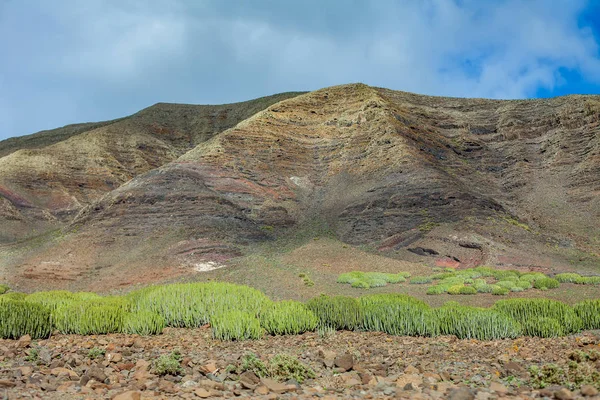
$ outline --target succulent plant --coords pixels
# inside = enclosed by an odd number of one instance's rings
[[[45,338],[49,337],[52,330],[51,314],[49,309],[43,305],[39,304],[16,300],[7,299],[0,302],[0,337],[8,339],[17,339],[24,335],[29,335],[33,338]]]
[[[273,303],[262,310],[259,318],[261,325],[269,334],[278,335],[287,335],[300,334],[309,331],[314,331],[319,321],[317,317],[302,303],[294,301],[282,301]]]

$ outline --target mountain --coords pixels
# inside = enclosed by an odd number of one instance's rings
[[[97,200],[106,193],[117,188],[134,177],[172,161],[194,147],[272,104],[299,93],[284,93],[247,102],[215,106],[201,106],[158,103],[129,117],[104,122],[72,125],[23,137],[10,139],[0,142],[0,223],[4,227],[0,233],[0,243],[38,235],[63,226],[71,220],[81,208]]]
[[[414,263],[459,267],[485,264],[543,270],[564,268],[576,263],[583,272],[600,270],[600,98],[596,96],[572,96],[550,99],[509,101],[431,97],[355,84],[320,89],[306,94],[290,93],[227,106],[155,105],[132,116],[107,123],[77,125],[0,143],[0,220],[3,226],[0,263],[5,279],[27,288],[48,285],[55,287],[110,287],[171,279],[255,253],[259,248],[326,234],[350,246],[362,246],[387,257]]]

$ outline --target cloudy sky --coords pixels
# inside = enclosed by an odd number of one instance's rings
[[[466,97],[517,98],[545,97],[574,93],[600,93],[600,0],[178,0],[0,0],[0,140],[77,122],[105,120],[127,115],[157,102],[208,104],[235,102],[284,91],[311,90],[333,85],[354,82],[420,93]]]

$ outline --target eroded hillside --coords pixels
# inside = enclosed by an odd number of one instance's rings
[[[349,245],[366,245],[390,257],[434,265],[472,266],[486,263],[536,269],[560,268],[577,259],[594,269],[600,249],[600,99],[592,96],[574,96],[545,100],[511,101],[435,98],[355,84],[328,88],[265,105],[265,109],[252,116],[240,114],[228,124],[215,125],[219,114],[212,110],[213,122],[202,126],[186,122],[184,108],[174,111],[163,105],[154,110],[150,128],[134,118],[99,128],[40,150],[20,150],[0,160],[3,188],[10,188],[4,213],[12,218],[24,208],[49,211],[52,217],[65,213],[70,224],[57,236],[29,248],[11,247],[4,264],[22,284],[53,278],[64,280],[64,284],[135,283],[132,272],[137,271],[146,282],[190,274],[206,263],[225,263],[228,259],[253,252],[256,245],[293,238],[318,226]],[[63,178],[44,179],[49,151],[54,159],[78,153],[58,175]],[[32,176],[16,173],[33,164]],[[37,181],[35,190],[28,185]]]
[[[198,144],[225,130],[270,105],[298,93],[287,93],[240,103],[216,106],[199,106],[158,103],[129,117],[101,123],[73,125],[20,138],[9,139],[0,143],[0,222],[3,228],[0,234],[0,243],[38,235],[68,223],[82,207],[98,199],[106,193],[117,188],[137,175],[156,168],[175,159]]]

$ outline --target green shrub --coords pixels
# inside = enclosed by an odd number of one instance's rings
[[[533,286],[537,289],[543,289],[541,290],[547,289],[551,289],[558,288],[560,284],[558,280],[550,278],[543,278],[545,279],[540,279],[535,281]]]
[[[520,275],[521,274],[517,271],[513,270],[493,270],[492,275],[492,277],[499,281],[511,281],[518,280]]]
[[[442,280],[448,278],[456,277],[456,273],[452,272],[445,272],[443,273],[438,273],[431,276],[432,280]]]
[[[377,272],[370,272],[352,271],[352,272],[340,274],[337,280],[338,283],[345,283],[350,285],[355,288],[368,288],[385,286],[389,283],[397,283],[406,281],[406,277],[410,276],[410,273],[402,272],[396,274]]]
[[[179,375],[183,374],[184,370],[181,365],[181,361],[182,357],[179,353],[175,351],[167,355],[162,355],[153,363],[154,371],[157,375],[161,376],[168,375]]]
[[[52,314],[55,327],[63,334],[77,334],[82,335],[115,333],[123,331],[123,322],[125,314],[122,308],[114,305],[104,305],[93,302],[78,302],[57,307]]]
[[[532,288],[532,284],[530,281],[526,280],[520,280],[515,282],[515,287],[525,290]]]
[[[165,327],[165,321],[163,317],[151,311],[140,311],[132,313],[126,313],[123,322],[123,333],[132,334],[144,335],[144,336],[160,334]]]
[[[574,305],[574,310],[579,318],[581,318],[583,325],[583,329],[600,329],[600,302],[599,298],[594,300],[588,300],[582,301]]]
[[[577,332],[582,329],[583,324],[582,320],[578,317],[573,308],[561,302],[548,299],[539,298],[537,299],[518,299],[500,300],[494,304],[493,309],[510,316],[522,324],[532,321],[538,318],[551,318],[557,320],[562,326],[566,334]]]
[[[438,285],[433,285],[428,288],[426,294],[431,295],[438,295],[446,292],[446,291],[442,286]]]
[[[432,281],[432,277],[428,276],[415,276],[410,279],[410,284],[424,284],[431,283]]]
[[[264,378],[269,376],[269,370],[266,364],[252,352],[248,352],[242,356],[241,361],[236,371],[238,375],[240,375],[245,372],[250,371],[260,378]]]
[[[554,318],[544,317],[533,317],[521,323],[524,335],[529,336],[546,338],[564,336],[566,331],[558,320]]]
[[[451,286],[447,289],[447,293],[451,295],[459,295],[462,289],[462,288],[466,287],[462,284],[460,284]]]
[[[76,301],[74,294],[70,292],[66,291],[48,291],[46,292],[36,292],[28,295],[25,299],[26,302],[35,303],[41,304],[49,308],[52,313],[59,307],[72,304]]]
[[[27,293],[17,292],[10,292],[2,295],[0,295],[0,302],[4,300],[16,300],[23,301],[27,297]]]
[[[322,295],[308,301],[306,305],[315,315],[319,320],[319,327],[329,327],[338,330],[354,330],[358,328],[362,320],[362,314],[359,302],[355,298],[343,296],[333,296],[333,297]]]
[[[480,273],[481,277],[493,277],[496,270],[490,267],[484,266],[480,266],[473,269],[479,273]]]
[[[534,281],[547,278],[546,274],[540,273],[526,273],[522,275],[519,278],[520,281],[527,281],[533,283]]]
[[[92,348],[88,351],[88,358],[93,359],[91,360],[99,359],[104,357],[106,353],[106,351],[107,350],[96,347]]]
[[[236,340],[259,339],[263,336],[264,332],[260,325],[260,321],[252,313],[236,310],[234,311],[226,311],[212,317],[211,322],[213,337],[222,340]]]
[[[581,279],[577,282],[578,284],[593,285],[600,285],[600,276],[592,276],[588,277],[581,277]]]
[[[476,270],[477,269],[466,269],[458,271],[457,271],[456,275],[466,279],[474,279],[482,277],[482,273],[481,272]]]
[[[351,287],[356,288],[363,288],[367,289],[371,287],[369,283],[363,280],[354,280],[356,281],[352,282]]]
[[[211,315],[219,315],[229,310],[236,310],[256,315],[271,302],[263,293],[250,287],[221,282],[210,282],[208,283],[192,283],[155,286],[131,293],[127,296],[133,305],[133,311],[143,310],[155,312],[164,318],[167,326],[182,327],[198,327],[211,322]]]
[[[387,283],[384,279],[372,278],[368,278],[366,281],[367,285],[371,288],[378,287],[382,287],[387,285]]]
[[[23,301],[7,299],[0,302],[0,338],[9,339],[16,339],[28,334],[33,338],[45,338],[49,337],[52,330],[51,314],[48,308],[40,304],[30,303]]]
[[[488,284],[487,283],[485,279],[477,279],[475,280],[474,281],[473,286],[477,292],[482,293],[491,293],[492,291],[492,286]]]
[[[489,340],[507,338],[515,338],[521,334],[521,328],[518,322],[508,316],[489,309],[483,309],[471,307],[467,307],[447,304],[435,310],[435,314],[438,320],[440,333],[444,335],[454,335],[461,339],[470,339]]]
[[[511,291],[508,288],[496,285],[492,285],[492,294],[495,295],[506,295]]]
[[[353,272],[343,273],[338,276],[337,282],[340,283],[351,284],[356,281],[359,280],[364,280],[364,273],[360,271],[351,271]]]
[[[464,286],[460,289],[459,294],[464,295],[473,295],[477,293],[477,291],[474,287],[470,286]]]
[[[561,273],[554,276],[554,279],[561,283],[577,283],[581,280],[582,276],[576,273]]]
[[[318,323],[318,318],[302,303],[294,301],[280,301],[272,304],[264,309],[260,315],[260,320],[261,326],[265,329],[267,333],[275,335],[287,335],[300,334],[309,331],[314,331]]]
[[[268,370],[271,377],[281,381],[286,381],[292,379],[299,383],[303,383],[307,379],[311,379],[316,377],[315,372],[309,367],[302,363],[295,357],[285,354],[276,354],[269,362]]]
[[[423,336],[435,336],[437,332],[436,320],[428,305],[422,301],[406,295],[400,294],[378,294],[360,297],[360,302],[363,318],[361,328],[367,331],[379,331],[394,335]]]
[[[4,284],[0,284],[0,295],[4,294],[10,290],[10,288],[9,286]]]
[[[515,282],[514,281],[506,280],[502,280],[504,281],[499,281],[494,284],[497,286],[499,286],[505,288],[509,290],[513,288],[515,286]]]

